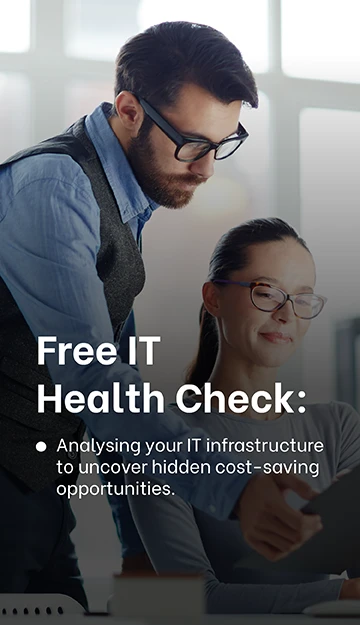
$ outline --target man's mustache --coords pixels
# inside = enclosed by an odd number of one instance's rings
[[[182,183],[198,185],[202,183],[206,182],[207,178],[202,177],[194,175],[171,175],[169,178],[171,182],[178,183]]]

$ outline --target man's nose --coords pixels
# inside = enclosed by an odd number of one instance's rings
[[[190,171],[194,174],[202,177],[206,179],[210,178],[214,173],[214,152],[210,151],[204,156],[198,160],[190,164]]]

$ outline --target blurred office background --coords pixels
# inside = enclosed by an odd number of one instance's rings
[[[0,0],[0,159],[4,159],[17,150],[56,133],[103,101],[113,99],[114,58],[125,39],[150,25],[167,20],[187,20],[210,24],[223,31],[238,47],[255,75],[260,92],[259,110],[243,109],[241,121],[250,133],[250,138],[231,159],[216,164],[217,175],[197,191],[190,206],[178,211],[159,209],[144,230],[143,249],[147,273],[147,285],[135,305],[138,334],[162,335],[162,343],[156,349],[154,367],[142,367],[143,378],[171,398],[182,383],[183,370],[195,351],[202,282],[206,279],[208,260],[217,239],[229,228],[252,216],[280,216],[298,228],[314,253],[318,276],[317,291],[330,299],[320,318],[314,321],[301,351],[284,370],[282,381],[288,388],[305,389],[308,401],[328,401],[338,397],[337,382],[339,367],[335,349],[337,325],[360,315],[359,278],[360,256],[360,46],[358,32],[360,20],[360,0],[223,0],[217,3],[204,0],[27,0]],[[83,573],[87,579],[108,577],[110,572],[121,568],[121,553],[106,501],[98,497],[73,503],[79,520],[75,535]]]

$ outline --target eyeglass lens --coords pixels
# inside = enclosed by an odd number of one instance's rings
[[[261,286],[256,286],[252,291],[252,300],[255,306],[264,311],[270,312],[275,310],[286,301],[286,296],[279,290],[273,287]],[[323,306],[323,301],[318,296],[308,293],[310,294],[300,294],[294,297],[293,301],[296,314],[300,317],[305,318],[311,318],[317,315],[321,310]]]
[[[227,141],[225,142],[218,147],[216,151],[216,156],[214,157],[218,160],[220,160],[226,158],[235,152],[240,145],[242,144],[245,139],[233,139],[235,140]]]
[[[210,144],[207,142],[190,142],[185,144],[178,150],[178,158],[185,161],[190,161],[198,158],[205,155],[210,149]]]
[[[200,158],[206,154],[211,149],[211,145],[207,142],[190,142],[185,144],[178,150],[178,159],[185,161],[189,161]],[[222,144],[220,144],[216,151],[215,158],[218,160],[226,158],[232,154],[242,143],[244,139],[235,139],[231,141],[227,141]]]

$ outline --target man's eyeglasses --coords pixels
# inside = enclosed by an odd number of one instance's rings
[[[290,295],[278,288],[265,283],[255,282],[241,282],[221,279],[219,280],[213,280],[214,283],[234,284],[250,288],[250,297],[254,306],[260,310],[266,312],[273,312],[283,307],[289,299],[292,303],[294,315],[302,319],[311,319],[319,315],[327,301],[326,297],[309,293],[299,293],[294,295]]]
[[[217,144],[206,139],[185,136],[181,134],[168,122],[146,101],[142,98],[138,98],[143,109],[150,118],[176,145],[175,158],[182,162],[193,162],[200,159],[212,150],[215,150],[215,160],[222,160],[233,154],[243,143],[249,134],[239,122],[237,132]]]

